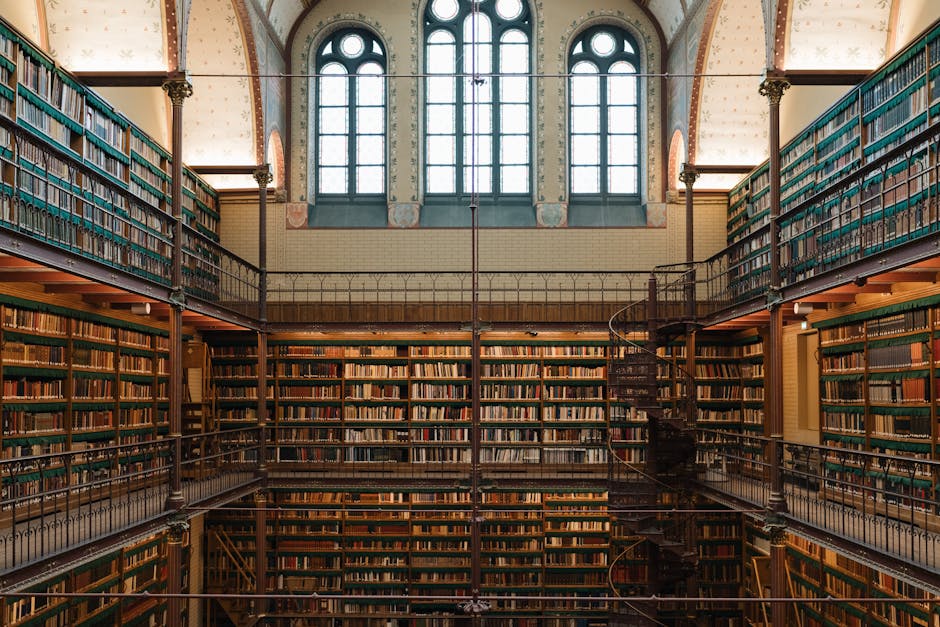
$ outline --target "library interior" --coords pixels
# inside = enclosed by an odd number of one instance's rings
[[[0,627],[504,627],[940,627],[940,1],[922,0],[0,0]]]

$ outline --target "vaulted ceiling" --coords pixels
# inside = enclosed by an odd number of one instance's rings
[[[184,160],[191,165],[244,165],[266,160],[267,132],[273,127],[270,94],[288,93],[283,87],[271,91],[256,75],[287,67],[293,29],[315,4],[331,0],[41,0],[0,0],[0,14],[54,56],[64,67],[77,72],[133,72],[187,70],[193,78],[194,94],[184,107]],[[684,98],[681,120],[672,123],[684,136],[689,161],[711,164],[755,164],[767,157],[766,100],[756,93],[761,73],[771,65],[784,70],[872,70],[940,16],[940,3],[935,0],[634,0],[658,21],[672,66],[686,74],[684,88],[669,91]],[[169,119],[164,95],[156,88],[101,88],[103,94],[159,140],[167,143]],[[414,2],[361,0],[378,11],[412,11]],[[219,187],[248,187],[253,183],[244,177],[224,177],[211,180]],[[736,177],[712,177],[705,187],[728,187]],[[550,12],[552,3],[570,0],[534,0],[541,12]],[[618,0],[598,0],[598,4],[616,5]]]

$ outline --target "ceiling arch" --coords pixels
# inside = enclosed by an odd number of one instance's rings
[[[183,118],[183,150],[184,162],[190,165],[249,165],[258,163],[254,107],[248,45],[242,33],[240,20],[231,0],[193,0],[190,11],[186,45],[187,68],[193,85],[193,96],[185,102]],[[216,176],[206,178],[219,188],[248,187],[256,185],[251,177]]]

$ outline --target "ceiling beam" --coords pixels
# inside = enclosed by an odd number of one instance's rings
[[[755,165],[737,164],[688,164],[688,167],[698,174],[747,174],[753,171],[756,167]]]
[[[0,268],[46,268],[42,266],[28,259],[7,255],[0,255]]]
[[[867,279],[868,283],[876,283],[878,284],[904,282],[914,282],[933,283],[936,281],[937,273],[928,271],[915,272],[905,271],[894,271],[872,276]]]
[[[851,303],[855,301],[855,294],[846,292],[825,292],[823,293],[807,296],[801,298],[796,302],[807,303],[812,303],[816,302],[825,303]]]
[[[45,286],[47,292],[56,293],[89,294],[97,294],[122,295],[126,293],[123,290],[105,285],[88,282],[82,283],[64,283],[48,284]]]
[[[93,87],[161,87],[168,79],[170,75],[167,71],[140,71],[136,72],[118,71],[72,72],[83,84]]]
[[[6,270],[0,269],[0,280],[7,282],[29,282],[49,284],[62,283],[76,284],[81,283],[88,284],[87,280],[76,276],[66,272],[40,269],[34,270],[27,269],[11,270]]]
[[[195,172],[200,175],[252,175],[262,166],[254,165],[206,165],[188,166],[190,170]]]
[[[870,71],[848,70],[789,70],[783,73],[784,78],[792,85],[826,86],[835,85],[855,86],[869,76]]]

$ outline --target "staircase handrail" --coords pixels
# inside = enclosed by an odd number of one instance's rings
[[[247,589],[251,589],[255,584],[254,576],[246,560],[237,549],[233,549],[234,544],[224,530],[216,528],[211,530],[216,538],[218,545],[229,557],[232,561],[238,574],[239,574],[243,584],[247,584]]]

